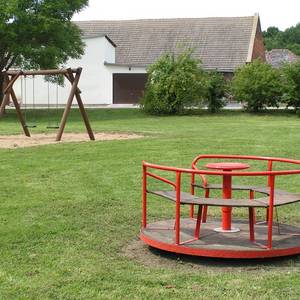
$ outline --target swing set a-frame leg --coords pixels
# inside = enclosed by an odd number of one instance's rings
[[[67,118],[71,108],[74,97],[75,95],[82,116],[88,133],[90,138],[90,140],[95,140],[94,134],[92,130],[81,98],[79,93],[78,84],[82,70],[82,68],[78,68],[75,77],[74,76],[71,70],[72,69],[67,69],[68,73],[65,77],[69,80],[72,85],[68,100],[66,104],[64,112],[61,121],[60,125],[59,130],[56,137],[56,141],[60,141],[66,124]]]
[[[19,72],[10,79],[9,76],[6,75],[4,79],[4,83],[3,96],[2,102],[0,108],[0,117],[2,117],[4,115],[5,111],[5,107],[9,104],[10,88],[12,88],[12,87],[14,83],[18,78],[20,76],[20,72]]]
[[[10,95],[14,105],[21,125],[25,135],[28,137],[30,137],[30,133],[28,129],[19,104],[16,96],[12,86],[19,76],[20,76],[21,72],[16,75],[10,80],[7,77],[7,85],[4,91],[5,96],[4,96],[0,109],[0,116],[2,116],[3,115],[5,110],[5,106],[8,105],[9,99],[9,95]]]
[[[86,129],[89,136],[90,140],[95,140],[95,137],[89,121],[88,116],[84,107],[84,105],[82,99],[80,95],[80,91],[77,87],[75,94],[76,99],[79,107],[80,112],[82,116]],[[75,79],[73,74],[70,69],[68,69],[68,73],[70,82],[73,83]],[[81,67],[80,70],[80,74],[82,70],[82,68]]]
[[[21,110],[20,106],[17,100],[17,98],[15,94],[13,89],[12,88],[10,92],[12,100],[14,104],[18,117],[24,132],[27,137],[30,137],[30,133],[26,125],[26,123],[22,113]]]
[[[4,114],[6,105],[8,105],[9,101],[9,94],[8,93],[4,94],[4,95],[0,108],[0,116],[1,118]]]

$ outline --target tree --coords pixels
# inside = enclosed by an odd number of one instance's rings
[[[69,57],[74,58],[78,58],[83,54],[84,44],[81,39],[79,28],[71,21],[72,16],[83,8],[88,4],[88,0],[0,0],[0,34],[1,38],[0,47],[0,102],[2,98],[3,71],[10,69],[14,65],[26,69],[36,69],[57,68],[61,65],[66,62]]]
[[[177,114],[183,112],[185,107],[197,106],[202,105],[204,97],[206,93],[207,79],[205,72],[201,69],[201,61],[192,57],[192,50],[188,49],[177,55],[172,53],[168,53],[159,58],[157,62],[150,66],[148,70],[148,79],[145,90],[144,96],[141,102],[141,107],[147,112],[153,114]]]
[[[246,110],[253,112],[257,112],[268,107],[277,107],[282,95],[282,87],[280,73],[278,70],[272,68],[272,66],[259,60],[256,60],[251,63],[240,67],[236,72],[232,82],[232,91],[236,100],[244,104]]]
[[[286,103],[287,107],[294,107],[295,111],[299,112],[300,108],[300,61],[297,62],[292,64],[287,64],[282,67],[282,75],[284,83],[283,86],[284,89],[283,100]]]
[[[269,50],[277,48],[285,48],[290,50],[295,53],[295,54],[300,55],[300,22],[296,25],[286,29],[285,31],[281,31],[276,27],[269,27],[267,30],[263,32],[265,45],[267,50]]]
[[[212,71],[208,73],[207,99],[205,102],[206,102],[208,110],[212,113],[216,113],[217,112],[224,107],[226,103],[225,98],[226,91],[227,89],[227,85],[224,76],[216,71]]]
[[[272,38],[276,37],[279,33],[280,31],[277,27],[273,26],[269,27],[268,27],[266,31],[264,33],[264,37],[267,38]]]
[[[283,32],[281,31],[276,27],[270,27],[264,32],[263,33],[265,46],[267,50],[277,49],[280,48],[286,48],[284,47],[283,47],[283,43],[282,38]]]

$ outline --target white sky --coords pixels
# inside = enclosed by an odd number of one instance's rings
[[[259,13],[261,20],[262,29],[264,30],[270,26],[275,26],[283,30],[300,22],[300,0],[208,0],[119,0],[89,0],[89,7],[73,17],[74,20],[116,20],[154,18],[172,18],[176,17],[183,18],[193,17],[197,18],[206,17],[223,17],[246,16],[254,15],[254,13]]]

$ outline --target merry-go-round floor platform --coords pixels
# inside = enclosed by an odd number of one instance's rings
[[[220,227],[221,220],[211,220],[201,224],[200,240],[193,240],[196,220],[189,218],[185,218],[180,220],[180,245],[175,244],[175,239],[174,220],[165,220],[147,224],[147,227],[142,229],[140,235],[141,240],[150,246],[159,249],[180,254],[209,257],[232,258],[256,258],[275,257],[293,255],[300,253],[300,227],[283,224],[273,224],[273,242],[272,249],[268,249],[264,247],[267,242],[267,225],[265,222],[255,224],[255,242],[251,242],[249,238],[249,225],[247,221],[240,221],[234,220],[232,226],[240,229],[240,232],[230,233],[225,233],[217,232],[213,229]],[[194,241],[185,242],[189,240]]]

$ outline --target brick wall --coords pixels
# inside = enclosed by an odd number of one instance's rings
[[[264,61],[266,61],[265,53],[265,49],[263,40],[263,36],[259,22],[258,24],[255,37],[253,50],[252,57],[252,61],[257,58],[261,58]]]

